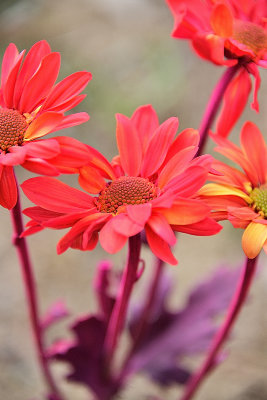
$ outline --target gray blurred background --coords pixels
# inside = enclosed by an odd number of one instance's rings
[[[89,95],[76,111],[87,111],[91,116],[90,121],[81,126],[66,130],[63,134],[73,136],[95,147],[109,158],[116,154],[114,113],[120,112],[130,116],[139,105],[150,103],[155,107],[161,121],[171,116],[179,116],[181,130],[188,127],[197,128],[209,96],[223,69],[201,60],[192,52],[188,43],[170,38],[173,20],[163,0],[2,0],[0,4],[0,45],[1,59],[6,46],[13,41],[20,50],[30,48],[37,40],[46,39],[54,50],[62,53],[61,79],[73,72],[86,69],[92,72],[93,78],[85,92]],[[44,389],[31,339],[20,270],[14,250],[10,244],[11,232],[9,212],[1,208],[1,231],[0,252],[1,256],[0,289],[0,400],[13,400],[43,399]],[[266,255],[262,254],[260,261],[262,269],[252,289],[250,299],[239,320],[232,341],[226,345],[230,357],[205,383],[195,398],[199,400],[246,400],[267,399],[267,296],[266,288],[267,282]],[[30,238],[29,243],[34,264],[40,299],[40,306],[43,311],[55,300],[64,298],[72,313],[83,313],[95,310],[95,303],[92,293],[92,281],[97,261],[108,256],[99,247],[93,252],[86,253],[70,250],[60,256],[56,256],[56,242],[62,235],[62,231],[45,231]],[[234,229],[226,223],[222,232],[217,236],[208,238],[180,235],[176,252],[179,262],[177,267],[168,266],[169,272],[177,282],[177,289],[172,300],[173,307],[184,303],[188,290],[212,271],[222,260],[234,268],[239,265],[243,258],[240,242],[242,232]],[[164,391],[140,376],[133,380],[119,398],[126,400],[148,399],[150,395],[159,396],[167,400],[178,399],[179,390],[174,387]],[[259,96],[260,114],[251,111],[249,106],[232,133],[231,139],[237,141],[239,131],[244,121],[249,119],[257,123],[266,136],[266,71],[261,70],[262,84]],[[75,385],[65,384],[62,378],[67,369],[59,364],[54,370],[68,398],[78,400],[89,399],[86,390]],[[53,329],[48,339],[63,334],[70,319]],[[121,266],[126,254],[125,249],[111,258],[116,266]],[[33,175],[19,168],[16,172],[20,182]],[[140,286],[149,278],[149,263]],[[76,180],[68,176],[65,181],[76,184]],[[23,197],[23,206],[30,205]],[[206,149],[211,151],[211,145]]]

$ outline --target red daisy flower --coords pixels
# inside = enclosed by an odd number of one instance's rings
[[[84,71],[77,72],[67,77],[54,86],[60,67],[60,54],[56,52],[51,52],[50,47],[46,41],[41,41],[33,45],[24,59],[25,50],[20,53],[12,42],[7,48],[4,55],[2,65],[0,95],[0,204],[8,209],[13,208],[17,200],[17,189],[13,170],[13,166],[20,165],[34,172],[47,175],[58,175],[59,171],[48,161],[60,153],[64,140],[51,139],[44,141],[35,140],[54,131],[86,122],[89,118],[88,114],[84,112],[65,116],[64,113],[79,104],[86,96],[79,94],[91,79],[91,73]],[[66,150],[67,143],[62,147]]]
[[[194,159],[199,139],[198,132],[192,129],[188,129],[182,132],[174,139],[178,126],[178,118],[171,118],[159,125],[156,113],[150,105],[138,108],[130,119],[120,114],[117,115],[117,140],[119,155],[110,163],[93,148],[87,148],[91,152],[90,163],[80,170],[79,183],[86,191],[97,196],[92,196],[71,187],[53,178],[33,178],[21,184],[24,192],[37,206],[25,210],[25,214],[33,219],[28,224],[29,230],[25,234],[34,232],[45,227],[57,229],[71,227],[70,231],[58,243],[57,252],[61,253],[70,247],[85,250],[92,250],[98,242],[98,232],[101,245],[108,253],[115,253],[123,247],[128,239],[145,229],[147,241],[153,253],[161,259],[171,264],[177,263],[169,247],[176,243],[175,230],[197,235],[211,235],[217,233],[221,228],[210,216],[210,210],[208,206],[195,198],[196,193],[206,180],[212,160],[211,156],[204,156]]]
[[[215,142],[219,145],[214,149],[236,163],[244,170],[242,171],[219,161],[215,161],[213,165],[222,175],[213,175],[212,180],[217,183],[209,183],[199,190],[200,197],[206,201],[213,209],[215,219],[220,220],[227,219],[232,223],[235,228],[241,228],[245,229],[242,239],[242,246],[244,251],[248,258],[255,258],[259,253],[262,248],[267,252],[267,147],[263,137],[256,125],[251,122],[247,122],[243,127],[241,133],[241,148],[240,148],[226,139],[213,135]]]
[[[209,0],[166,0],[174,16],[175,22],[172,37],[191,40],[193,47],[199,56],[218,65],[232,66],[238,63],[242,66],[236,78],[229,86],[224,108],[218,124],[218,133],[226,136],[246,104],[251,88],[249,73],[253,74],[256,80],[252,108],[258,111],[257,91],[260,85],[260,78],[257,66],[267,67],[267,30],[266,26],[267,10],[267,1],[245,0],[236,1],[232,0],[217,1]]]

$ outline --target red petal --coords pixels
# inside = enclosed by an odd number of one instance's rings
[[[136,235],[136,234],[141,232],[142,229],[143,231],[144,226],[132,221],[128,216],[127,214],[120,214],[114,217],[113,217],[111,222],[114,231],[119,234],[128,237]]]
[[[53,129],[53,132],[56,131],[68,128],[74,126],[79,125],[88,121],[90,117],[86,112],[79,112],[81,113],[72,114],[67,116],[63,116],[63,118],[61,122]]]
[[[79,71],[67,77],[60,82],[55,86],[47,97],[42,107],[42,110],[47,110],[58,106],[63,103],[64,103],[80,93],[84,89],[88,83],[92,78],[92,73],[84,71]]]
[[[51,52],[49,44],[44,40],[43,40],[34,44],[29,51],[26,56],[16,82],[14,93],[13,104],[14,102],[14,108],[17,109],[19,104],[20,98],[24,87],[27,82],[33,75],[36,71],[40,64],[43,58]]]
[[[140,225],[144,226],[151,214],[152,204],[150,203],[145,203],[147,204],[133,205],[129,205],[126,207],[127,213],[130,219]]]
[[[232,81],[229,85],[225,93],[223,100],[223,107],[219,117],[217,123],[216,133],[223,137],[227,137],[233,127],[239,118],[243,111],[247,103],[248,98],[251,90],[251,81],[248,73],[246,69],[242,68],[239,73]]]
[[[148,222],[149,227],[162,239],[170,245],[174,245],[176,242],[176,238],[174,233],[172,229],[164,216],[160,214],[156,214],[154,213],[150,218]]]
[[[146,237],[149,245],[152,251],[157,257],[163,261],[172,265],[177,265],[178,261],[176,259],[173,255],[167,243],[162,239],[148,226],[146,226]]]
[[[58,142],[56,140],[52,139],[46,139],[48,140],[43,140],[27,143],[26,141],[25,147],[27,154],[27,156],[36,158],[40,158],[49,159],[59,154],[60,150],[60,146]]]
[[[247,66],[248,71],[254,76],[255,80],[255,84],[253,96],[253,103],[251,104],[251,108],[258,112],[259,112],[259,106],[257,97],[261,82],[261,78],[259,73],[257,65],[253,63],[248,63]]]
[[[60,171],[55,167],[48,162],[39,158],[32,158],[27,160],[20,166],[34,173],[42,175],[51,176],[58,176],[60,175]]]
[[[64,213],[64,212],[69,213],[81,211],[84,209],[88,210],[94,208],[94,201],[92,197],[55,179],[46,177],[38,177],[36,178],[32,178],[24,182],[21,186],[27,197],[34,203],[39,206],[47,209],[53,211]]]
[[[40,103],[40,100],[44,98],[49,92],[53,86],[57,78],[60,66],[60,53],[50,53],[42,59],[40,66],[37,70],[35,74],[29,79],[24,88],[22,92],[21,97],[19,104],[19,110],[23,113],[29,113],[33,111],[36,106]]]
[[[17,201],[17,186],[15,177],[13,169],[13,167],[5,166],[4,167],[0,166],[1,170],[0,183],[0,205],[8,209],[11,209],[16,205]]]
[[[26,155],[26,150],[24,146],[14,146],[9,149],[9,153],[1,153],[0,156],[0,162],[2,165],[11,166],[19,165],[23,163],[25,159]]]
[[[177,193],[180,197],[188,197],[192,196],[203,186],[207,179],[208,173],[207,175],[207,170],[201,167],[197,166],[190,167],[180,175],[170,181],[168,185],[166,185],[164,189],[173,193]]]
[[[113,254],[121,250],[126,243],[128,239],[128,236],[125,236],[118,233],[114,231],[114,229],[112,221],[112,217],[103,227],[100,232],[99,236],[99,240],[104,250],[111,254]]]
[[[5,104],[7,108],[14,108],[13,102],[14,90],[15,85],[18,73],[25,51],[23,51],[17,58],[16,64],[14,66],[10,72],[6,81],[3,92]]]
[[[87,166],[80,169],[79,182],[80,186],[89,193],[96,194],[98,194],[106,185],[106,183],[104,179],[101,175],[99,171],[89,166]]]
[[[179,123],[178,119],[173,117],[168,119],[164,123],[159,126],[149,141],[147,147],[143,162],[141,173],[142,177],[148,177],[157,171],[163,162],[166,156],[168,150],[172,143],[174,137],[177,131]]]
[[[118,149],[119,151],[121,164],[124,170],[124,172],[130,176],[137,176],[139,175],[142,156],[142,149],[139,137],[132,121],[123,115],[118,114],[116,115],[117,121],[117,127],[116,132]]]
[[[217,223],[214,219],[208,217],[198,222],[192,224],[184,225],[172,225],[172,228],[176,231],[193,235],[202,236],[208,236],[216,234],[221,231],[222,227],[222,226]]]
[[[240,139],[242,148],[247,157],[253,166],[258,176],[258,180],[260,184],[265,184],[267,175],[267,148],[263,136],[258,128],[254,123],[250,122],[246,122],[243,127],[241,133]]]
[[[10,43],[5,51],[3,58],[2,64],[1,77],[1,88],[3,89],[5,85],[7,79],[10,73],[10,72],[17,61],[17,57],[19,56],[19,53],[15,44],[11,43]]]
[[[145,152],[147,144],[148,141],[158,127],[159,125],[158,118],[156,113],[154,109],[151,105],[147,105],[137,108],[136,110],[133,114],[131,118],[131,120],[134,124],[138,133],[143,150],[143,154]]]

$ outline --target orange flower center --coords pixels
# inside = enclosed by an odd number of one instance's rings
[[[24,137],[26,131],[28,126],[26,120],[18,111],[10,109],[4,108],[0,108],[0,149],[5,152],[12,146],[22,145]]]
[[[245,45],[250,49],[257,55],[262,51],[267,50],[267,34],[265,30],[260,26],[251,22],[238,20],[234,22],[234,27],[233,38],[241,43]]]
[[[263,218],[267,218],[267,189],[266,185],[258,188],[253,189],[251,193],[250,192],[250,196],[253,201],[252,207],[256,210],[255,211],[262,213],[262,215],[265,217]]]
[[[149,202],[157,197],[157,189],[154,184],[145,178],[137,177],[121,177],[107,184],[106,188],[100,192],[97,203],[97,206],[100,212],[105,212],[115,214],[117,213],[119,207],[125,205],[130,205],[143,204]]]

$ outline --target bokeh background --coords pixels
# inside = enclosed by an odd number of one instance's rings
[[[0,47],[1,57],[8,43],[14,42],[20,50],[27,49],[40,39],[46,39],[54,51],[59,51],[62,56],[60,79],[77,70],[87,69],[93,73],[93,79],[85,91],[89,95],[76,111],[86,111],[92,116],[88,123],[64,132],[94,146],[109,158],[116,154],[114,113],[120,112],[130,116],[139,105],[150,103],[155,107],[161,121],[171,116],[179,116],[181,130],[187,127],[197,128],[212,89],[222,73],[222,69],[199,59],[191,50],[187,42],[171,39],[172,17],[163,0],[1,0],[0,5]],[[0,256],[0,400],[43,399],[44,389],[31,339],[20,269],[11,242],[12,234],[8,210],[1,209]],[[230,356],[210,377],[196,396],[196,400],[262,400],[267,398],[267,290],[267,268],[266,257],[263,253],[260,259],[261,269],[252,289],[250,299],[239,320],[231,340],[226,346]],[[30,238],[29,243],[34,264],[42,312],[57,299],[64,299],[73,314],[82,314],[95,309],[95,303],[92,292],[92,282],[97,261],[108,256],[98,247],[92,254],[69,250],[61,256],[56,256],[56,243],[63,232],[45,231]],[[243,261],[243,256],[240,244],[241,232],[225,224],[224,229],[218,236],[207,238],[180,235],[176,253],[180,262],[177,267],[167,267],[178,285],[171,302],[172,308],[183,304],[190,289],[223,262],[235,269]],[[178,399],[179,391],[175,386],[164,391],[141,376],[135,378],[119,398],[125,400],[147,399],[157,395],[167,400]],[[237,141],[240,128],[245,120],[249,119],[257,123],[262,131],[266,133],[266,96],[267,80],[266,71],[261,70],[262,84],[259,97],[261,111],[258,115],[248,107],[232,133],[231,139]],[[92,398],[85,390],[77,385],[64,384],[62,377],[68,369],[58,364],[54,369],[68,398],[78,400]],[[64,333],[71,318],[51,331],[48,340]],[[115,266],[120,267],[126,255],[124,250],[111,258]],[[19,168],[17,172],[20,183],[31,174]],[[62,178],[76,186],[75,177]],[[149,267],[142,278],[144,282],[149,279]],[[23,198],[23,205],[28,205],[27,199]],[[213,150],[210,143],[206,151]]]

